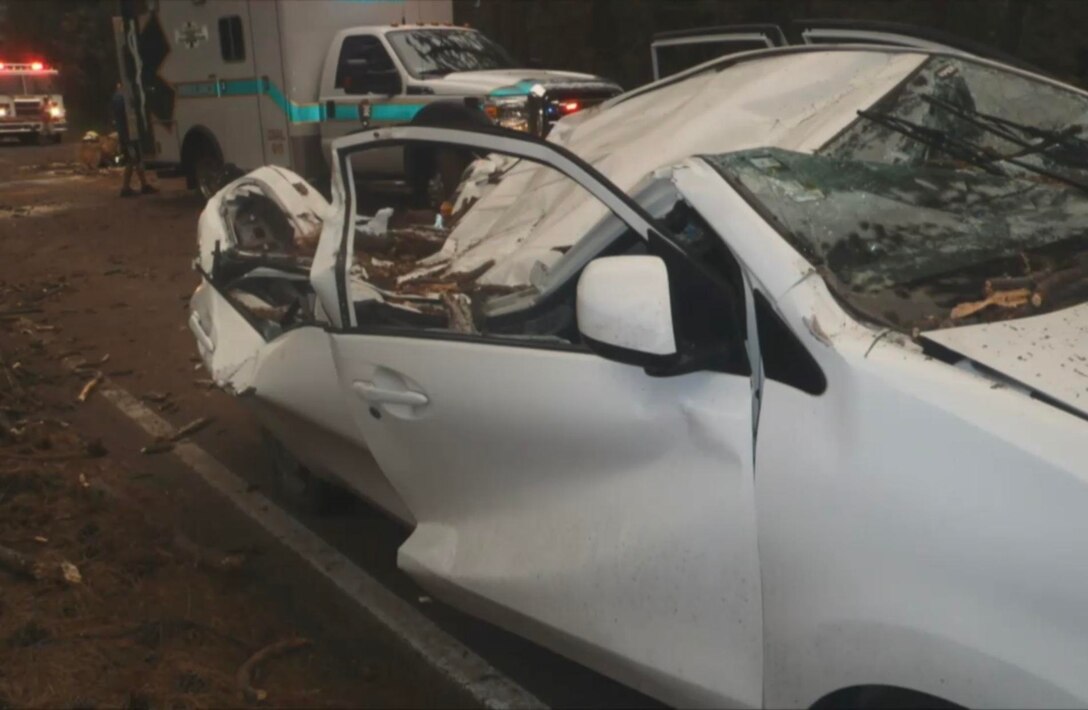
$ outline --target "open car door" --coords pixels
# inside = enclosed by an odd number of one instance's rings
[[[335,374],[325,316],[310,287],[310,253],[318,240],[329,203],[299,176],[279,166],[266,166],[228,184],[210,200],[198,224],[200,253],[195,264],[202,280],[191,298],[189,324],[208,375],[219,386],[242,397],[269,436],[277,466],[293,466],[292,456],[314,476],[344,485],[399,519],[410,523],[410,516],[366,452],[365,444],[353,422]]]
[[[743,367],[656,378],[641,368],[601,357],[576,338],[558,336],[549,323],[572,323],[577,273],[522,312],[504,314],[502,329],[480,325],[479,303],[468,309],[478,324],[466,330],[451,324],[372,318],[382,292],[358,278],[366,270],[355,264],[359,201],[349,165],[355,153],[396,144],[430,143],[511,156],[574,181],[610,209],[619,242],[634,250],[669,250],[654,219],[594,169],[558,145],[503,131],[469,131],[406,126],[372,131],[335,142],[334,206],[315,259],[314,287],[338,326],[330,333],[337,372],[364,440],[417,523],[398,553],[398,565],[438,597],[665,700],[685,704],[757,706],[762,698],[762,621],[754,506],[752,388],[746,358]],[[670,248],[677,269],[684,269],[684,258],[676,245]],[[687,274],[675,274],[672,284],[690,284]]]

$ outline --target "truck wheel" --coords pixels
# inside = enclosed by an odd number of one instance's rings
[[[216,150],[205,144],[200,144],[194,156],[192,164],[193,179],[199,192],[205,200],[209,200],[227,183],[225,166],[221,157]]]
[[[321,515],[334,511],[346,496],[345,492],[336,486],[314,476],[290,453],[276,437],[266,430],[262,430],[262,436],[266,451],[271,462],[279,491],[293,506],[302,512],[313,515]]]

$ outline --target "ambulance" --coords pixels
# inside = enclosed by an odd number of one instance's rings
[[[329,145],[335,138],[370,128],[406,123],[451,127],[494,124],[543,136],[559,118],[601,103],[622,91],[615,83],[589,74],[520,67],[503,48],[475,28],[454,25],[451,0],[352,1],[348,0],[174,0],[167,2],[121,0],[121,16],[115,19],[118,57],[144,153],[152,167],[174,170],[208,198],[233,177],[265,165],[284,166],[319,184],[328,178]],[[410,151],[391,146],[353,167],[370,182],[423,195],[447,195],[457,183],[468,156],[442,156],[425,149]]]

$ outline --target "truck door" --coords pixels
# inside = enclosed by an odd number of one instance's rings
[[[413,105],[406,101],[406,88],[403,76],[389,49],[378,35],[372,34],[355,34],[343,37],[338,52],[329,53],[323,77],[321,103],[324,109],[325,119],[321,125],[322,150],[327,159],[330,155],[330,145],[333,140],[368,127],[408,122],[414,116]],[[403,174],[403,150],[399,148],[385,148],[358,154],[351,164],[357,173],[371,177],[400,178]]]
[[[735,25],[660,33],[654,36],[651,43],[651,55],[654,81],[708,61],[739,52],[783,46],[789,44],[783,32],[777,25],[765,24]]]

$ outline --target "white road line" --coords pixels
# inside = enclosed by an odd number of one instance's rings
[[[250,492],[246,482],[196,444],[184,440],[176,445],[173,454],[192,469],[206,482],[279,541],[296,553],[355,602],[422,656],[424,660],[486,708],[547,708],[540,700],[510,679],[428,619],[408,603],[393,593],[299,522],[258,492]],[[176,431],[170,424],[125,390],[108,383],[101,387],[100,394],[151,436],[165,437]]]

